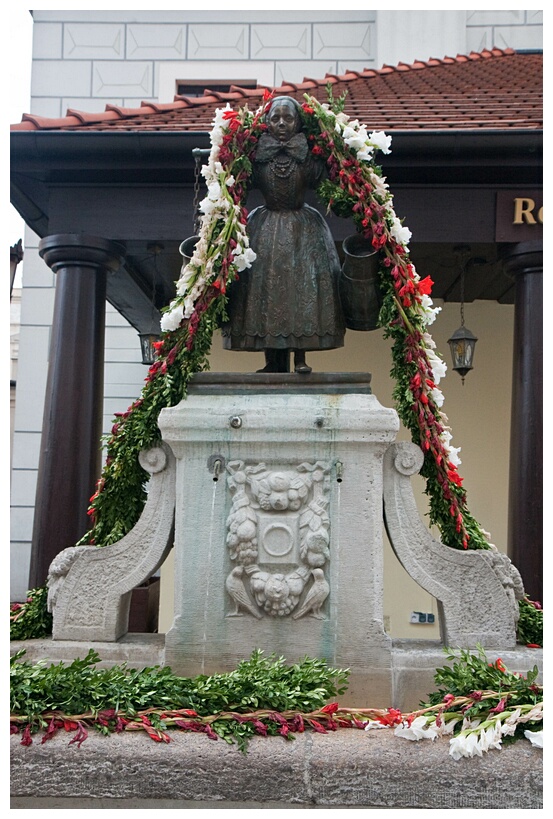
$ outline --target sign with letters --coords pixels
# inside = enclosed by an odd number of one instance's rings
[[[525,190],[519,189],[499,191],[496,196],[496,219],[495,238],[496,242],[507,242],[538,241],[543,239],[543,191],[539,189]]]

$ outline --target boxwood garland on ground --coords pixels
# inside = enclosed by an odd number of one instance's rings
[[[393,708],[341,708],[336,700],[347,689],[348,670],[329,668],[324,660],[305,658],[301,663],[286,665],[284,658],[265,657],[259,649],[229,673],[191,678],[174,676],[170,668],[127,669],[126,665],[102,669],[94,667],[100,658],[92,649],[84,659],[76,659],[69,665],[29,664],[18,653],[11,659],[10,732],[21,736],[21,745],[33,744],[33,736],[40,735],[42,745],[62,730],[74,735],[68,744],[82,745],[92,728],[106,735],[126,731],[144,731],[153,741],[169,743],[172,730],[201,733],[214,740],[221,738],[246,752],[249,739],[254,735],[294,738],[295,734],[310,730],[325,734],[344,728],[370,729],[391,727],[397,736],[412,740],[450,736],[449,753],[455,759],[474,756],[523,737],[542,748],[543,688],[535,682],[538,671],[536,666],[525,676],[508,672],[500,658],[490,663],[483,650],[446,653],[451,665],[438,669],[434,677],[438,688],[416,711],[405,713]]]

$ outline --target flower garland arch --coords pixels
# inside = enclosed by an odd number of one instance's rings
[[[307,94],[301,108],[302,124],[312,153],[326,161],[328,176],[317,191],[329,209],[339,216],[352,218],[358,232],[380,253],[379,284],[382,300],[378,325],[392,342],[392,377],[396,380],[393,395],[399,417],[425,455],[421,474],[426,482],[430,522],[439,528],[443,544],[458,549],[492,549],[485,532],[469,511],[459,471],[459,449],[450,445],[452,434],[441,408],[444,398],[438,385],[447,369],[428,330],[440,309],[433,307],[431,296],[432,279],[420,277],[409,257],[408,244],[411,234],[394,213],[392,196],[375,158],[376,151],[389,154],[391,138],[382,132],[368,132],[367,127],[343,113],[344,98],[334,101],[329,93],[329,103],[322,103]],[[80,542],[106,546],[122,538],[137,522],[145,501],[147,475],[138,463],[138,451],[154,444],[161,437],[156,422],[162,408],[174,405],[186,396],[188,382],[195,373],[209,369],[208,357],[214,330],[225,316],[227,286],[256,259],[246,232],[248,214],[244,205],[258,138],[267,129],[262,116],[273,95],[266,93],[262,106],[254,114],[246,107],[236,111],[229,107],[216,110],[211,137],[211,151],[207,165],[202,168],[208,192],[200,206],[203,216],[193,256],[181,271],[175,298],[161,316],[162,339],[156,344],[156,360],[150,368],[140,397],[123,413],[117,413],[110,435],[106,439],[107,460],[88,511],[93,526]]]

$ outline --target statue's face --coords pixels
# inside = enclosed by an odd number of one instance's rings
[[[276,139],[282,142],[286,142],[295,134],[298,129],[298,115],[293,106],[287,103],[282,103],[274,106],[271,110],[267,121],[269,133]]]

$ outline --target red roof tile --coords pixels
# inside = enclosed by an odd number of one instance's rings
[[[541,129],[543,125],[543,55],[537,52],[517,52],[511,49],[494,49],[457,56],[383,67],[379,70],[349,71],[340,76],[328,74],[323,80],[305,78],[302,83],[286,83],[273,91],[292,96],[302,101],[306,92],[323,101],[327,99],[326,85],[332,84],[335,98],[347,91],[345,110],[350,117],[359,119],[372,129],[391,131],[474,129]],[[21,123],[11,125],[11,130],[140,131],[164,130],[198,132],[210,131],[215,109],[228,103],[236,108],[247,104],[252,111],[260,105],[265,87],[249,89],[233,86],[226,94],[205,89],[203,97],[176,96],[172,103],[143,102],[139,108],[124,108],[109,104],[103,113],[87,113],[69,109],[65,117],[56,119],[24,114]]]

